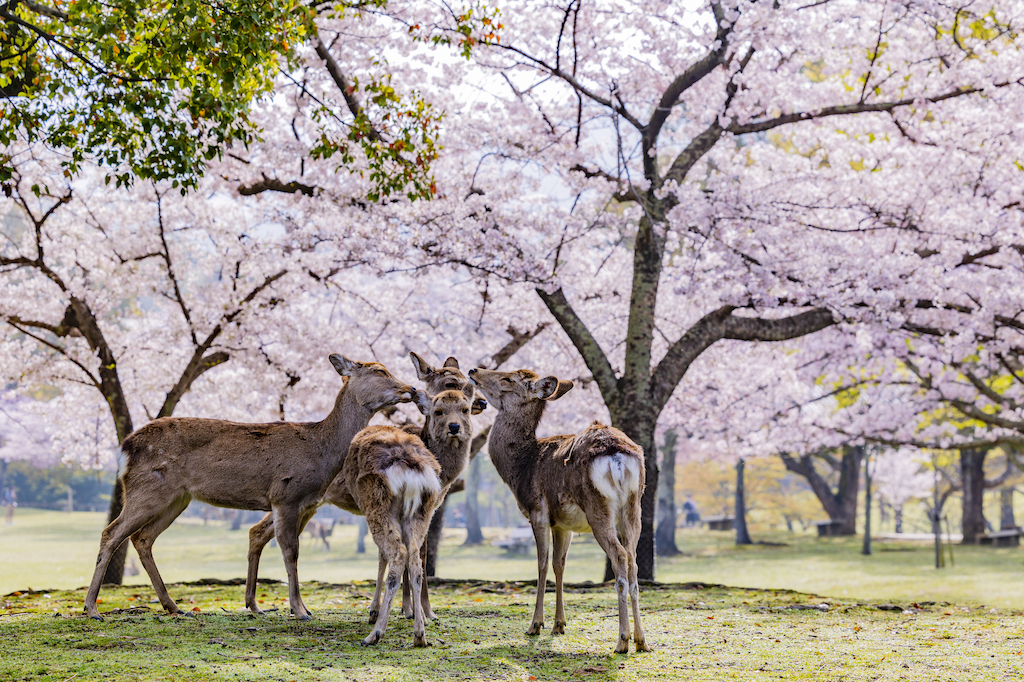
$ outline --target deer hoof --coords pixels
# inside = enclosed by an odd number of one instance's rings
[[[627,654],[629,650],[629,638],[621,634],[613,653],[620,654]]]
[[[551,635],[565,635],[565,623],[556,623],[551,630]]]
[[[414,641],[413,643],[415,647],[424,647],[429,646],[423,635],[419,635],[414,637]]]
[[[649,652],[653,650],[646,642],[645,640],[638,640],[636,643],[636,648],[637,652]]]
[[[257,617],[266,615],[266,612],[258,608],[250,608],[250,617],[254,618]]]
[[[376,632],[371,632],[365,639],[361,640],[360,645],[365,646],[371,646],[376,644],[380,639],[380,635],[375,633]]]
[[[543,622],[534,622],[526,632],[527,635],[532,636],[536,636],[540,634],[543,627]]]
[[[297,616],[297,619],[303,621],[311,621],[312,619],[312,615],[308,612],[306,612],[301,615]]]
[[[90,615],[89,614],[89,618],[96,621],[101,622],[105,621],[105,618],[97,613],[98,614]]]
[[[437,615],[432,611],[425,611],[424,616],[427,620],[433,621],[437,621],[439,619]]]
[[[371,624],[375,624],[379,616],[379,611],[370,610],[369,614],[368,623]]]

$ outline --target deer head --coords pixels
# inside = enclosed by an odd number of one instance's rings
[[[374,362],[362,363],[350,360],[341,355],[333,354],[328,357],[336,370],[342,376],[348,378],[347,389],[361,406],[372,412],[403,402],[411,402],[416,389],[398,380],[382,364]]]
[[[427,423],[432,441],[440,443],[458,441],[468,441],[472,435],[472,427],[470,419],[471,403],[476,388],[468,384],[460,390],[443,391],[432,397],[423,391],[417,391],[414,401],[422,414],[429,417]]]
[[[469,371],[470,381],[500,410],[508,411],[541,401],[556,401],[575,386],[572,381],[560,380],[555,376],[540,377],[530,370],[522,369],[511,372],[505,372],[476,368]]]
[[[468,386],[472,388],[472,384],[460,370],[458,361],[453,357],[448,357],[441,368],[435,368],[430,365],[414,352],[409,353],[416,370],[418,379],[426,384],[428,393],[432,395],[445,391],[451,390],[462,391]],[[478,414],[486,409],[487,401],[481,397],[474,398],[470,393],[471,409],[471,414]]]

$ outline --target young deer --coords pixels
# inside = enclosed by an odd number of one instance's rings
[[[419,438],[398,427],[379,425],[367,427],[353,438],[341,476],[347,493],[343,508],[364,513],[368,527],[381,553],[381,567],[389,566],[382,606],[372,621],[374,627],[362,643],[368,645],[376,644],[385,632],[391,606],[404,572],[408,572],[412,593],[414,646],[426,646],[424,634],[424,613],[420,603],[420,592],[423,585],[423,571],[419,553],[435,508],[442,497],[442,485],[439,476],[441,467]],[[375,600],[379,599],[384,581],[383,569],[378,577]]]
[[[121,514],[103,530],[95,572],[84,604],[88,616],[101,620],[96,604],[102,578],[112,553],[130,536],[163,607],[172,614],[182,613],[167,592],[152,556],[152,544],[193,499],[228,508],[272,511],[289,581],[289,597],[293,613],[302,620],[311,617],[300,597],[296,566],[299,534],[316,509],[328,485],[339,472],[352,437],[368,423],[374,412],[388,406],[411,400],[415,389],[397,380],[379,363],[357,363],[335,354],[328,359],[345,379],[332,411],[322,422],[249,424],[198,418],[159,418],[126,437],[119,452],[124,499]]]
[[[245,604],[254,615],[260,615],[264,612],[258,608],[256,597],[258,567],[263,549],[275,535],[274,520],[272,515],[268,515],[250,529]],[[426,383],[428,393],[433,394],[452,389],[462,390],[472,385],[459,369],[457,360],[451,356],[446,360],[442,368],[436,369],[432,367],[414,353],[410,353],[419,378]],[[351,498],[344,476],[339,474],[326,491],[323,502],[336,505],[353,513],[362,513],[357,509],[351,509]],[[409,599],[407,580],[403,592],[403,609],[406,616],[413,616],[413,611]],[[486,400],[479,398],[473,402],[472,410],[474,414],[486,408]],[[409,426],[404,429],[416,436],[420,436],[420,427]],[[349,442],[345,440],[343,453],[348,453]],[[427,600],[429,617],[434,617]],[[361,428],[368,424],[363,423]]]
[[[536,606],[528,635],[538,635],[543,627],[543,604],[548,563],[548,531],[550,527],[556,585],[556,614],[552,634],[564,634],[566,622],[563,599],[563,576],[566,557],[573,532],[591,532],[610,560],[616,579],[620,636],[614,652],[628,653],[630,636],[627,593],[631,601],[634,626],[633,637],[638,651],[649,651],[640,620],[636,557],[636,547],[640,532],[640,501],[645,484],[644,451],[619,430],[595,422],[578,434],[537,439],[535,432],[548,401],[560,399],[574,384],[551,376],[542,378],[528,370],[501,372],[477,368],[469,371],[469,377],[499,411],[488,439],[489,454],[500,476],[512,490],[523,513],[528,517],[536,540],[539,573]]]

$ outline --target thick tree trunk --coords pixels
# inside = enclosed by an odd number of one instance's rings
[[[831,459],[824,460],[840,473],[840,477],[837,489],[833,492],[827,481],[818,473],[813,464],[814,455],[805,455],[795,459],[786,453],[779,453],[787,469],[806,478],[812,490],[821,503],[830,520],[839,524],[838,535],[855,535],[856,513],[861,463],[864,453],[863,446],[844,448],[842,459],[838,462]]]
[[[678,441],[678,436],[674,430],[670,430],[665,433],[664,443],[661,449],[662,453],[661,479],[659,483],[660,489],[658,503],[658,523],[656,531],[656,547],[658,556],[674,556],[680,553],[675,540],[677,520],[677,511],[674,497],[676,449]]]
[[[985,533],[985,520],[983,508],[983,495],[985,488],[984,463],[988,453],[986,449],[965,449],[960,451],[960,455],[963,507],[962,526],[963,544],[976,544],[980,536]]]
[[[1000,530],[1011,530],[1017,528],[1013,506],[1013,495],[1016,490],[1012,487],[1000,488],[1000,505],[1001,511]]]
[[[479,506],[477,494],[479,486],[481,458],[477,457],[471,462],[466,478],[466,520],[467,536],[464,545],[477,545],[483,543],[483,537],[479,517]]]
[[[743,458],[739,458],[736,467],[736,481],[734,522],[736,534],[735,541],[737,545],[748,545],[753,544],[747,528],[746,517],[745,492],[744,472],[745,468],[745,462]]]
[[[899,534],[903,533],[903,506],[899,505],[894,507],[895,533]]]

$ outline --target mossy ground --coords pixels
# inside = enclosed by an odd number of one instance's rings
[[[432,597],[439,620],[427,626],[428,648],[411,647],[411,623],[395,612],[383,641],[373,648],[358,644],[371,628],[365,621],[373,586],[369,581],[337,585],[310,583],[303,585],[304,600],[316,613],[312,622],[299,622],[288,615],[286,585],[261,585],[258,593],[265,609],[279,609],[257,619],[244,612],[242,586],[189,584],[171,585],[171,594],[192,616],[165,616],[149,587],[105,587],[101,595],[106,621],[97,622],[82,616],[84,590],[7,595],[0,618],[0,680],[21,680],[473,680],[1015,680],[1024,677],[1024,616],[1020,612],[938,603],[881,604],[829,599],[788,591],[766,591],[686,584],[644,586],[641,596],[644,622],[653,653],[612,655],[616,629],[613,591],[608,587],[579,587],[567,595],[567,635],[525,636],[536,589],[530,584],[468,581],[433,586]],[[547,594],[548,622],[553,618],[553,594]]]

